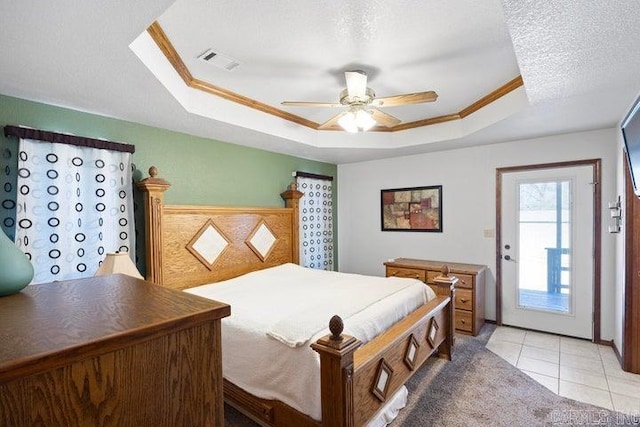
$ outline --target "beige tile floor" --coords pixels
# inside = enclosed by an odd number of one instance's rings
[[[640,415],[640,376],[622,371],[612,347],[599,345],[583,340],[501,326],[497,327],[487,343],[487,348],[521,370],[541,384],[558,395],[632,415]]]

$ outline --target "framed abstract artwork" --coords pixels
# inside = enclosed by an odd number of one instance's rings
[[[381,190],[381,231],[408,231],[431,232],[442,232],[442,185],[437,186],[429,186]]]

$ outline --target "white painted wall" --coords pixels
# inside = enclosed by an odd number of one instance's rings
[[[603,229],[602,234],[602,301],[601,338],[609,340],[614,337],[616,276],[615,265],[615,246],[618,235],[608,234],[608,202],[616,199],[616,179],[618,142],[616,128],[563,135],[403,157],[342,165],[338,165],[338,217],[339,265],[341,271],[384,276],[383,262],[389,258],[405,257],[484,264],[490,268],[486,285],[486,319],[495,319],[495,239],[484,237],[484,230],[495,231],[495,169],[501,167],[596,158],[602,158]],[[381,232],[380,217],[380,190],[424,185],[443,185],[443,233],[397,232]]]

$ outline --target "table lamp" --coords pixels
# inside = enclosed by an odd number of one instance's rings
[[[138,271],[132,260],[127,252],[116,252],[112,253],[108,253],[97,271],[96,270],[95,276],[99,276],[113,274],[119,274],[117,273],[128,275],[139,279],[143,279],[142,275]]]

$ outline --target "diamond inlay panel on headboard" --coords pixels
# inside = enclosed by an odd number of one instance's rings
[[[191,241],[190,241],[186,248],[207,267],[211,270],[216,262],[227,248],[231,241],[215,226],[212,220],[208,220]]]
[[[264,262],[268,257],[277,242],[277,238],[264,220],[261,220],[248,237],[246,243],[260,259]]]

